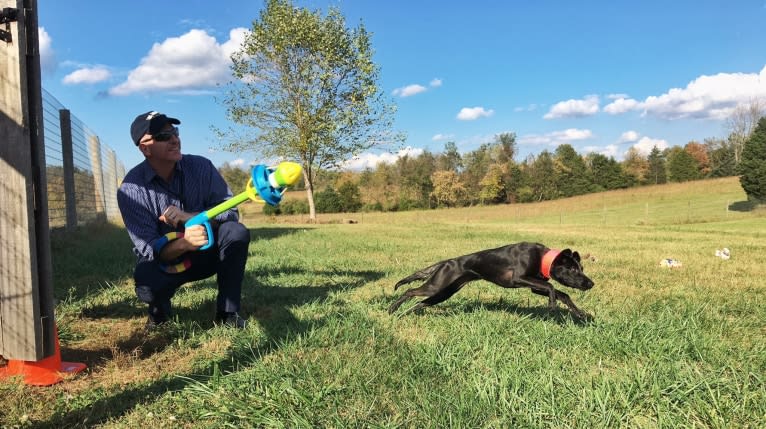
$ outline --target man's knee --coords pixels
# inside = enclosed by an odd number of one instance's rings
[[[236,222],[224,222],[219,226],[218,231],[221,243],[233,244],[234,243],[249,244],[250,240],[250,232],[242,223]]]

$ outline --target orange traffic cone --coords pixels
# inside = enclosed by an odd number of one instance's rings
[[[73,374],[78,373],[85,369],[86,365],[82,363],[62,362],[61,358],[57,327],[54,327],[55,343],[55,351],[53,355],[38,361],[8,360],[6,367],[0,367],[0,380],[7,377],[23,375],[25,384],[37,386],[49,386],[62,381],[61,373],[69,373]]]

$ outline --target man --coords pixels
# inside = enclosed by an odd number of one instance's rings
[[[206,210],[231,197],[232,193],[212,162],[202,156],[182,155],[178,128],[180,120],[152,111],[137,115],[130,128],[131,139],[146,159],[130,170],[124,179],[117,193],[118,205],[138,259],[134,272],[135,290],[139,299],[148,304],[149,317],[145,327],[149,332],[172,318],[171,299],[178,287],[185,283],[217,275],[218,292],[214,322],[242,329],[246,327],[246,321],[239,315],[242,285],[250,238],[248,229],[239,222],[236,208],[231,209],[210,220],[213,233],[213,244],[205,250],[198,250],[210,240],[203,225],[196,225],[184,230],[185,222],[198,213]]]

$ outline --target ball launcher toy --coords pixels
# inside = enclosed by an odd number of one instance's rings
[[[298,163],[285,161],[280,163],[275,167],[267,167],[263,165],[254,165],[245,191],[205,211],[201,212],[188,220],[184,225],[185,229],[197,225],[201,225],[205,227],[208,239],[206,244],[197,250],[205,250],[213,245],[213,232],[209,221],[216,216],[249,200],[259,203],[264,203],[275,207],[280,203],[287,188],[297,182],[302,174],[302,168]],[[169,242],[183,237],[183,232],[170,232],[161,238],[155,245],[156,254]],[[187,258],[178,264],[164,264],[163,268],[166,272],[175,273],[184,271],[191,266],[191,261]]]

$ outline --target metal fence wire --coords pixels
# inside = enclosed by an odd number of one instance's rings
[[[97,220],[119,221],[120,217],[116,199],[116,192],[125,174],[124,164],[117,158],[115,151],[101,141],[99,137],[49,93],[42,89],[45,148],[49,223],[50,228],[72,227],[86,225]]]

